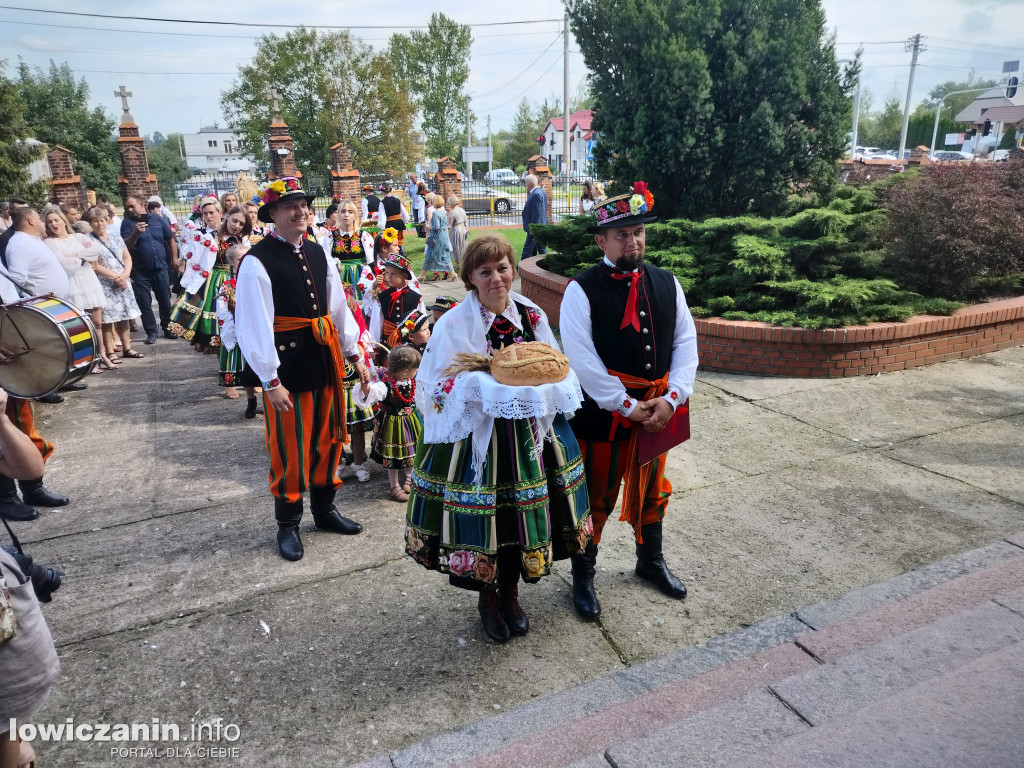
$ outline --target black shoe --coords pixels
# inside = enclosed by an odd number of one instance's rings
[[[652,582],[664,594],[675,599],[684,599],[687,593],[686,586],[669,569],[664,559],[662,551],[662,522],[641,527],[642,544],[636,543],[637,564],[635,570],[638,576]]]
[[[147,335],[147,337],[144,342],[147,345],[152,345],[156,343],[157,339],[156,332]]]
[[[175,334],[169,331],[164,331],[163,336],[166,339],[170,340],[174,340],[178,338]]]
[[[507,643],[511,636],[510,630],[503,617],[499,605],[498,592],[493,591],[482,591],[479,598],[478,607],[486,634],[497,643]]]
[[[254,419],[256,415],[257,411],[257,398],[249,398],[247,401],[247,406],[244,415],[245,419]]]
[[[573,604],[580,617],[586,620],[594,620],[600,616],[601,608],[594,589],[594,583],[598,546],[590,542],[582,554],[571,556],[573,583]]]
[[[280,554],[284,559],[291,561],[300,560],[304,554],[304,550],[299,532],[299,526],[303,512],[302,501],[291,503],[281,499],[275,498],[275,516],[278,526],[277,540]]]
[[[340,515],[333,503],[337,489],[315,486],[311,486],[309,490],[310,496],[310,506],[315,525],[318,529],[348,535],[354,535],[359,533],[363,530],[363,526],[356,522]]]
[[[61,386],[61,391],[82,391],[86,389],[88,385],[83,382],[75,382],[77,383],[68,384],[62,387]]]
[[[50,404],[55,404],[62,403],[66,400],[59,394],[55,392],[38,398],[35,401]]]
[[[20,522],[33,520],[39,517],[39,512],[32,507],[25,504],[14,494],[11,494],[0,497],[0,518],[10,521]]]
[[[514,584],[508,587],[501,587],[499,591],[499,605],[501,613],[511,633],[520,636],[527,634],[529,630],[529,621],[518,600],[518,585]]]
[[[68,497],[64,495],[53,493],[44,487],[42,478],[26,481],[19,481],[19,484],[24,502],[29,505],[51,507],[58,507],[67,505],[70,501]]]

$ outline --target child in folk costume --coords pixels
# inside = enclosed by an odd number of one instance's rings
[[[221,343],[219,350],[219,384],[226,388],[225,393],[229,399],[237,399],[236,384],[241,382],[245,387],[247,402],[245,418],[254,419],[257,413],[257,400],[255,390],[256,377],[248,370],[237,341],[234,319],[236,277],[240,260],[249,250],[248,246],[237,244],[228,249],[227,255],[231,276],[224,281],[218,294],[216,307]]]
[[[428,322],[430,315],[417,309],[411,312],[400,322],[395,331],[389,339],[389,346],[394,347],[405,344],[413,347],[422,355],[429,340],[431,331]]]
[[[422,418],[415,406],[415,379],[421,358],[421,354],[409,345],[400,345],[389,352],[387,373],[382,377],[387,387],[387,393],[383,399],[371,450],[371,458],[387,469],[390,486],[390,498],[399,502],[408,502],[411,485],[411,472],[416,452],[416,444],[422,432]],[[399,476],[404,469],[404,482]]]
[[[355,389],[359,384],[359,377],[353,366],[346,366],[346,375],[343,381],[346,399],[346,427],[352,446],[352,461],[351,468],[360,484],[369,481],[371,475],[364,465],[366,454],[366,434],[374,431],[375,415],[372,401],[361,399],[363,403],[357,403],[354,394]],[[372,360],[373,343],[362,312],[355,298],[352,286],[344,284],[347,304],[359,328],[359,346],[365,364],[372,373],[375,367]],[[342,476],[340,465],[337,476]]]
[[[390,346],[389,340],[402,319],[415,309],[426,312],[418,284],[414,282],[410,262],[406,257],[396,253],[390,253],[383,262],[384,278],[387,287],[380,291],[372,305],[369,325],[372,338]]]
[[[362,301],[363,291],[361,280],[364,270],[374,263],[374,239],[371,234],[360,229],[358,220],[359,212],[354,203],[348,200],[344,200],[337,204],[337,227],[328,231],[320,243],[326,253],[337,261],[341,278],[344,284],[352,287],[357,303]]]

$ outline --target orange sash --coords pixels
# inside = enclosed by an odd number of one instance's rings
[[[330,374],[334,388],[334,407],[332,417],[332,443],[343,443],[347,441],[344,392],[342,386],[345,375],[345,361],[337,328],[329,314],[313,318],[275,317],[274,324],[274,332],[281,332],[311,328],[315,339],[319,344],[327,346],[331,359]]]
[[[624,478],[624,488],[622,500],[622,511],[619,519],[627,522],[634,528],[636,540],[642,543],[641,527],[643,499],[652,474],[652,461],[642,466],[638,463],[638,450],[639,426],[617,411],[612,413],[612,426],[609,438],[613,437],[617,427],[621,425],[631,429],[627,447],[627,466]],[[664,395],[668,389],[668,373],[656,380],[649,380],[609,370],[608,373],[618,378],[627,389],[640,389],[646,387],[646,391],[638,400],[643,401]]]

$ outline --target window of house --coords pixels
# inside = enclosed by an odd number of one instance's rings
[[[229,143],[225,143],[224,148],[225,153],[229,153],[228,154],[232,153],[232,145]]]

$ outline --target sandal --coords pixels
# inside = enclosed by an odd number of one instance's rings
[[[358,482],[363,483],[368,482],[371,478],[370,472],[366,469],[361,466],[355,470],[355,476]]]
[[[412,485],[411,482],[411,478],[407,478],[403,484],[402,487],[406,494],[410,494]]]
[[[395,501],[400,502],[407,502],[409,498],[409,494],[400,486],[393,486],[390,491],[390,498]]]
[[[122,352],[122,357],[130,359],[141,359],[145,357],[145,355],[136,351],[132,349],[127,349]]]

